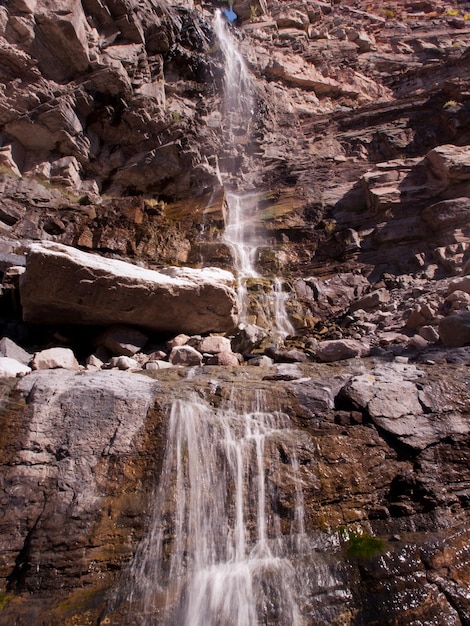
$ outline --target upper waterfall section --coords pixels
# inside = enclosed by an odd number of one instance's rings
[[[235,185],[238,179],[242,179],[246,172],[242,171],[247,156],[251,151],[250,146],[255,109],[254,92],[253,82],[245,62],[229,29],[227,20],[221,10],[217,10],[214,15],[213,26],[217,42],[221,52],[223,61],[222,124],[223,141],[221,154],[219,155],[221,172],[224,182],[228,182],[230,186]]]

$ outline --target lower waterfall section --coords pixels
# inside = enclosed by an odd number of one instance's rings
[[[288,416],[281,411],[267,411],[263,390],[258,390],[248,400],[241,389],[234,389],[230,398],[215,408],[195,394],[185,399],[176,399],[169,408],[168,439],[161,476],[155,495],[153,515],[148,534],[140,546],[126,577],[125,592],[130,608],[129,624],[177,626],[254,626],[258,624],[275,624],[281,626],[295,626],[301,623],[295,594],[299,585],[293,563],[304,538],[304,509],[299,467]],[[288,471],[292,501],[289,509],[282,510],[276,485],[278,475]]]
[[[282,343],[287,337],[296,335],[296,331],[287,312],[287,304],[289,300],[289,292],[285,290],[285,286],[279,277],[275,278],[264,276],[256,269],[258,252],[267,245],[265,228],[259,216],[263,195],[258,192],[240,193],[226,192],[227,212],[223,240],[230,247],[233,257],[233,265],[237,278],[237,289],[240,311],[240,324],[254,323],[268,329],[273,337]]]

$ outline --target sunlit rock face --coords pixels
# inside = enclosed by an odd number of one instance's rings
[[[235,0],[229,32],[247,67],[251,89],[246,119],[226,119],[224,56],[212,27],[216,1],[112,0],[12,0],[0,6],[0,327],[2,338],[0,393],[0,622],[6,626],[23,624],[210,625],[270,623],[278,626],[304,624],[391,625],[469,623],[469,419],[468,390],[470,285],[468,17],[460,5],[443,2],[299,2]],[[233,241],[224,234],[230,196],[255,195],[242,244],[249,248],[244,325],[235,331],[238,310],[230,274],[237,270]],[[270,305],[271,285],[277,283],[289,330],[276,335]],[[124,324],[128,339],[117,350],[98,340],[115,323]],[[31,371],[52,350],[71,358],[47,361],[48,370]],[[170,432],[175,417],[193,432],[178,440]],[[201,486],[185,464],[191,455],[206,483]],[[225,594],[216,589],[217,571],[222,574]]]

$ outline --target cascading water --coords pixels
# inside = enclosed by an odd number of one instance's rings
[[[286,303],[289,295],[283,290],[283,282],[280,278],[276,278],[274,282],[274,287],[273,291],[274,299],[274,316],[277,336],[282,339],[295,334],[295,330],[286,312]]]
[[[228,210],[224,234],[224,240],[231,248],[237,275],[237,289],[241,312],[240,319],[244,322],[248,321],[247,302],[247,281],[251,278],[258,278],[259,275],[255,268],[257,250],[262,240],[257,232],[253,217],[256,208],[257,194],[248,194],[242,195],[231,193],[226,194]]]
[[[216,11],[214,19],[214,30],[224,59],[224,123],[223,128],[227,144],[233,147],[240,146],[244,147],[249,144],[250,132],[254,114],[254,105],[253,84],[243,58],[238,50],[234,40],[220,11]],[[255,267],[258,249],[266,244],[263,231],[256,217],[260,194],[255,192],[236,193],[228,191],[226,195],[228,209],[224,234],[224,241],[231,247],[236,272],[241,313],[240,322],[249,322],[247,282],[251,279],[261,278]],[[286,312],[287,293],[283,291],[280,279],[276,279],[265,302],[257,304],[263,309],[264,317],[271,321],[273,334],[282,340],[295,332]],[[225,172],[225,177],[236,174],[236,172]]]
[[[253,97],[252,82],[244,60],[227,29],[226,22],[220,10],[216,10],[213,23],[214,31],[224,59],[224,113],[233,132],[241,128],[241,135],[249,135],[248,125],[253,115]]]
[[[304,542],[304,512],[299,460],[296,455],[296,442],[288,416],[280,410],[273,409],[273,397],[269,409],[263,389],[254,390],[251,398],[245,386],[234,386],[229,398],[219,406],[212,406],[193,392],[182,393],[169,405],[167,443],[159,484],[156,490],[149,532],[139,548],[127,573],[114,606],[129,605],[126,624],[144,626],[300,626],[301,619],[297,601],[302,585],[292,561],[302,557]],[[225,61],[224,93],[225,132],[235,144],[245,142],[253,111],[252,85],[244,63],[229,34],[221,14],[217,11],[214,26]],[[227,193],[228,215],[224,239],[232,248],[244,314],[246,318],[246,280],[260,278],[255,268],[257,249],[264,243],[255,219],[259,193]],[[275,280],[272,291],[271,318],[277,336],[284,338],[294,332],[285,312],[285,294],[280,280]],[[283,490],[290,495],[281,497]]]
[[[166,451],[149,534],[140,547],[129,573],[130,624],[177,626],[255,626],[259,624],[298,626],[300,618],[295,598],[296,573],[290,559],[295,558],[295,545],[300,544],[304,533],[304,514],[299,465],[287,415],[281,411],[267,411],[264,391],[257,390],[251,399],[238,387],[222,407],[216,409],[195,395],[173,401],[170,408]],[[293,501],[289,515],[282,517],[277,502],[276,478],[287,473]]]

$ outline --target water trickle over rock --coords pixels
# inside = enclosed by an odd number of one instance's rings
[[[264,616],[264,622],[361,625],[464,624],[470,621],[468,365],[469,179],[468,165],[469,121],[468,29],[463,3],[428,0],[421,2],[334,1],[234,0],[237,23],[227,30],[250,71],[250,103],[248,124],[222,103],[225,61],[213,29],[214,2],[11,0],[0,7],[0,328],[26,352],[4,341],[0,385],[0,621],[7,626],[95,624],[125,626],[187,618],[190,594],[199,619],[212,620],[199,600],[202,594],[224,611],[212,571],[222,571],[222,581],[245,583],[224,597],[232,608],[247,598],[239,620]],[[249,322],[230,339],[252,367],[238,367],[238,358],[213,337],[174,338],[144,328],[149,345],[142,351],[110,360],[101,345],[91,357],[92,328],[24,323],[18,293],[29,243],[46,240],[147,267],[213,265],[234,270],[234,249],[223,238],[226,191],[261,193],[245,234],[262,237],[252,245],[254,274],[247,281]],[[257,545],[259,488],[244,494],[245,551],[231,577],[225,566],[234,557],[235,489],[226,496],[226,516],[218,500],[214,511],[232,530],[225,543],[220,530],[205,544],[219,556],[218,566],[195,568],[194,543],[171,532],[180,516],[165,492],[163,518],[155,508],[170,423],[178,412],[180,441],[187,441],[182,424],[197,416],[202,436],[222,430],[230,414],[238,424],[261,389],[266,403],[262,415],[282,415],[282,429],[267,438],[265,417],[256,420],[264,443],[266,541],[270,554],[261,575],[250,550]],[[277,275],[284,282],[277,292],[298,332],[285,350],[268,336],[274,318],[271,285]],[[32,355],[50,347],[73,348],[81,368],[29,372]],[[161,589],[151,586],[155,571],[145,554],[156,518],[165,532],[158,565],[164,573]],[[227,445],[211,438],[205,450],[193,455],[199,468],[228,456]],[[186,495],[202,492],[187,471],[187,446],[180,457]],[[301,483],[305,531],[301,542],[294,525]],[[252,399],[229,412],[233,390]],[[174,586],[165,587],[169,564],[182,575]],[[246,471],[252,487],[258,485],[254,456]],[[118,366],[127,371],[86,372],[85,367]],[[132,571],[141,579],[129,606]],[[189,592],[182,600],[164,595],[177,589]],[[210,486],[234,474],[208,476]],[[169,545],[183,547],[173,558]],[[131,371],[145,363],[146,374]]]

